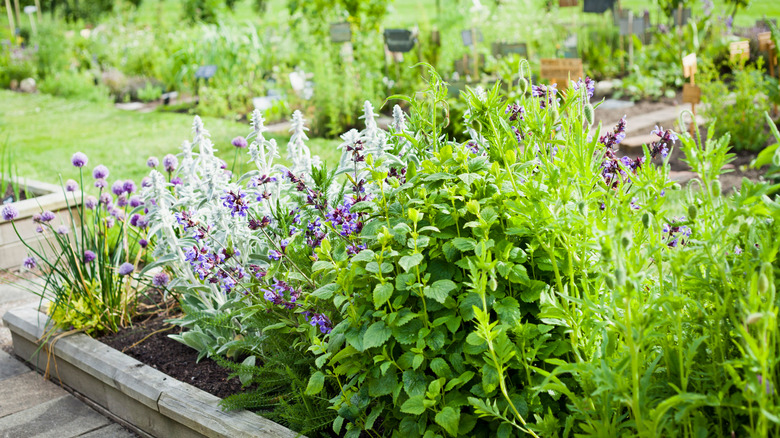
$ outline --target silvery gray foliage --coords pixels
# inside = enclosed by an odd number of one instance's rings
[[[258,254],[267,254],[276,248],[267,238],[262,230],[252,230],[249,225],[250,219],[274,218],[277,206],[288,212],[300,207],[300,193],[286,175],[288,171],[308,183],[312,181],[312,166],[320,166],[320,157],[313,156],[308,148],[305,121],[300,110],[292,114],[291,138],[288,144],[289,169],[276,161],[280,156],[276,140],[264,138],[266,129],[261,111],[255,110],[251,116],[251,131],[246,139],[251,140],[245,160],[254,165],[252,170],[241,176],[231,174],[223,161],[215,155],[216,150],[201,119],[196,116],[193,123],[193,140],[183,143],[179,157],[181,164],[170,177],[181,181],[173,185],[159,172],[152,170],[150,177],[151,182],[143,191],[150,223],[150,237],[155,243],[155,256],[169,264],[179,284],[195,291],[208,308],[223,304],[227,297],[221,285],[202,281],[193,271],[192,257],[185,254],[194,247],[205,248],[212,252],[219,252],[229,247],[238,251],[230,261],[243,269],[250,265],[267,263],[257,259]],[[365,155],[372,155],[373,164],[379,169],[404,165],[405,154],[412,149],[407,140],[379,129],[372,104],[365,102],[364,109],[365,128],[361,131],[351,130],[342,135],[340,173],[349,172],[351,177],[366,177],[366,162],[351,163],[346,148],[362,143]],[[408,133],[402,110],[396,106],[391,131]],[[327,193],[328,205],[334,206],[342,204],[340,184],[333,184]],[[237,214],[233,209],[236,195],[241,195],[239,203],[246,203],[246,210]],[[182,228],[183,214],[198,225],[187,230]],[[237,288],[252,277],[236,278]],[[278,235],[273,219],[267,231]]]

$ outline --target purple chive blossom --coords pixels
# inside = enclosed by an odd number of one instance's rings
[[[39,234],[44,232],[44,228],[40,225],[37,225],[35,229],[36,233],[40,233]]]
[[[116,196],[121,195],[124,191],[124,183],[121,181],[116,181],[112,184],[111,188],[112,194],[113,192]]]
[[[156,274],[155,274],[152,280],[152,284],[157,287],[162,287],[160,288],[167,286],[170,280],[170,278],[168,274],[164,272],[160,272]]]
[[[41,214],[37,213],[34,213],[32,217],[33,222],[38,223],[42,222],[42,218]]]
[[[106,228],[111,228],[114,226],[115,222],[114,218],[112,217],[107,217],[105,220]]]
[[[142,247],[140,248],[146,248],[148,245],[148,241],[145,239],[140,239],[138,243],[140,244],[138,245]]]
[[[18,217],[19,213],[17,209],[14,205],[10,204],[6,204],[8,205],[4,205],[1,212],[3,220],[8,221],[10,221]]]
[[[131,180],[126,180],[123,185],[124,190],[128,195],[134,193],[136,190],[136,184]]]
[[[58,235],[64,235],[68,234],[69,230],[67,226],[65,225],[59,225],[56,231]]]
[[[87,249],[84,253],[84,264],[88,264],[92,262],[96,259],[96,254],[92,251]]]
[[[103,189],[109,186],[106,180],[104,179],[97,179],[94,184],[95,187],[102,190]]]
[[[126,262],[119,267],[118,271],[119,275],[124,276],[128,275],[134,271],[134,267],[132,263]]]
[[[139,196],[135,195],[129,199],[129,205],[133,208],[139,207],[139,206],[143,205],[143,202]]]
[[[65,184],[65,188],[67,192],[74,192],[78,190],[78,184],[75,180],[69,179]]]
[[[111,204],[113,200],[111,195],[107,193],[103,193],[99,198],[99,202],[107,207]]]
[[[54,213],[50,211],[45,211],[41,213],[41,221],[44,222],[49,222],[55,219],[56,217]]]
[[[154,168],[158,166],[159,165],[159,161],[157,157],[152,156],[148,158],[147,163],[146,163],[149,168]]]
[[[71,161],[72,165],[79,168],[83,167],[87,164],[88,160],[88,158],[84,153],[80,152],[77,152],[72,156]]]
[[[128,203],[127,196],[123,194],[117,197],[117,206],[120,207],[124,207],[128,205]]]
[[[93,173],[92,174],[94,179],[104,179],[108,177],[109,173],[109,171],[107,167],[101,164],[100,164],[93,169]]]
[[[85,201],[85,206],[86,208],[91,210],[95,208],[97,206],[98,202],[97,198],[93,196],[88,196],[86,200]]]
[[[237,148],[246,148],[248,145],[247,141],[244,137],[240,136],[236,136],[231,142],[232,145]]]
[[[23,260],[23,264],[24,268],[31,270],[36,268],[37,266],[37,262],[35,258],[33,257],[27,257]]]
[[[175,171],[177,166],[178,166],[178,161],[177,157],[172,154],[167,154],[163,159],[163,165],[166,171],[170,173]]]

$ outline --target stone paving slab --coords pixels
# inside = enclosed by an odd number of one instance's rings
[[[17,413],[54,399],[67,395],[67,392],[60,387],[49,381],[44,380],[42,376],[28,369],[27,372],[18,376],[0,381],[0,419]]]
[[[0,437],[5,438],[54,438],[77,437],[85,433],[91,432],[110,424],[110,420],[94,411],[71,395],[67,394],[60,397],[19,412],[0,418]]]
[[[0,381],[22,374],[30,372],[30,369],[22,363],[3,351],[0,351]],[[0,397],[0,404],[4,398]]]
[[[78,438],[133,438],[137,437],[137,435],[125,429],[121,426],[117,424],[111,424],[88,433],[78,436]]]

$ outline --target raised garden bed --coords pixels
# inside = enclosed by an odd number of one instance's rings
[[[13,203],[19,212],[19,216],[15,220],[17,229],[22,238],[32,246],[38,248],[41,241],[45,239],[45,235],[36,232],[36,226],[31,219],[33,214],[46,210],[54,212],[57,217],[54,222],[58,224],[65,224],[72,230],[71,215],[74,221],[78,221],[76,207],[81,200],[81,192],[73,192],[66,195],[61,186],[35,181],[16,179],[13,183],[21,187],[25,195],[24,199]],[[0,270],[18,268],[29,251],[17,236],[10,221],[3,221],[0,217]],[[73,215],[67,213],[69,204]]]
[[[57,340],[53,337],[40,341],[46,330],[47,316],[32,308],[22,308],[9,311],[2,318],[11,331],[15,354],[41,370],[48,370],[52,378],[72,388],[115,415],[146,433],[159,437],[262,437],[266,438],[301,437],[297,433],[262,417],[247,411],[224,412],[217,406],[220,399],[186,383],[180,382],[84,334],[68,335]]]

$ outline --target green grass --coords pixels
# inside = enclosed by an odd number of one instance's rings
[[[63,180],[76,177],[77,173],[70,163],[70,156],[78,150],[89,156],[88,170],[99,164],[105,164],[111,171],[109,183],[117,179],[131,178],[137,181],[149,172],[145,164],[149,156],[161,157],[168,153],[177,153],[183,141],[191,139],[191,126],[193,117],[189,115],[157,112],[145,113],[118,110],[111,106],[38,94],[32,95],[0,90],[0,142],[6,142],[14,154],[19,176],[57,184],[61,174]],[[229,141],[236,136],[249,134],[249,125],[216,118],[204,118],[204,123],[222,157],[230,166],[233,160],[234,150]],[[313,154],[318,155],[330,165],[336,165],[340,156],[333,140],[314,139],[308,142]],[[285,157],[288,137],[274,136],[280,145],[280,156]]]

